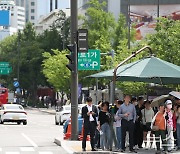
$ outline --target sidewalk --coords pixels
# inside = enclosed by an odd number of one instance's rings
[[[82,141],[77,141],[63,140],[63,138],[57,137],[59,138],[55,138],[54,143],[55,143],[60,146],[70,154],[127,154],[129,153],[129,149],[127,148],[126,152],[122,153],[120,152],[104,151],[101,150],[93,152],[91,150],[90,143],[91,142],[87,141],[87,145],[86,152],[82,152]],[[149,150],[143,149],[139,149],[141,150],[137,150],[138,154],[155,154],[156,150],[154,149],[147,149]],[[179,151],[175,151],[171,152],[171,154],[176,154],[180,153]]]
[[[36,110],[46,113],[55,115],[56,112],[54,108],[47,108],[49,109],[45,108],[39,108],[29,107],[30,106],[26,107],[32,110]]]
[[[91,142],[87,141],[87,145],[86,152],[82,152],[82,150],[81,146],[82,148],[81,144],[82,146],[82,141],[76,141],[64,140],[60,138],[55,138],[54,143],[55,143],[60,146],[70,154],[117,154],[117,152],[102,151],[98,151],[92,152],[91,150],[90,143]]]
[[[39,108],[38,107],[39,111],[46,113],[53,114],[54,116],[56,112],[54,108],[48,108],[50,109],[44,108]]]

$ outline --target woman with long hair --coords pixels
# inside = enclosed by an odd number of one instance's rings
[[[105,149],[112,151],[111,135],[110,126],[111,118],[111,114],[109,112],[109,102],[105,101],[107,102],[103,102],[101,106],[101,111],[99,112],[98,127],[99,131],[100,129],[100,145],[102,150],[106,150]]]

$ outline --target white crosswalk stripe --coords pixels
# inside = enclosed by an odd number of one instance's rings
[[[39,152],[39,154],[54,154],[51,152]]]
[[[6,154],[20,154],[20,152],[6,152]]]
[[[20,147],[20,150],[23,152],[30,152],[35,151],[34,148],[30,147]]]

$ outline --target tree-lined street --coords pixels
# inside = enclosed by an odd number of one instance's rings
[[[61,147],[57,146],[54,142],[54,138],[58,136],[62,136],[63,133],[62,126],[56,126],[54,123],[54,115],[46,114],[48,113],[43,113],[37,110],[27,110],[28,118],[28,123],[26,126],[22,125],[18,125],[15,123],[5,123],[4,125],[0,125],[0,153],[3,154],[57,154],[61,153],[66,154],[66,153]]]

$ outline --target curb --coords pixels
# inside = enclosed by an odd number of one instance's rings
[[[40,112],[41,110],[41,112],[50,114],[55,115],[56,113],[50,111],[42,110],[39,109]]]
[[[64,142],[57,138],[55,138],[54,141],[54,143],[58,145],[59,146],[60,146],[69,154],[74,154],[74,151],[69,148]]]
[[[61,140],[57,138],[55,138],[54,141],[54,143],[58,145],[59,146],[60,146],[69,154],[117,154],[120,152],[116,152],[104,151],[91,151],[81,152],[77,152],[73,151],[69,146],[68,148],[68,144]]]

